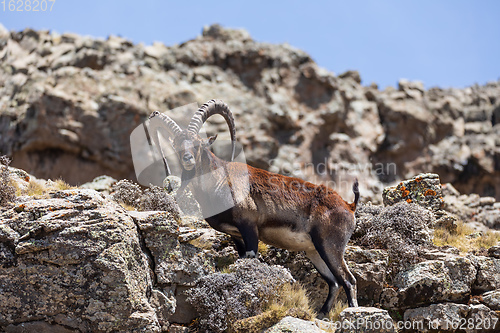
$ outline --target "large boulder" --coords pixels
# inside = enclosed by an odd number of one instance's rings
[[[472,286],[476,278],[477,271],[471,260],[463,257],[450,255],[449,257],[439,260],[431,260],[422,262],[414,265],[407,270],[401,272],[396,276],[393,288],[387,288],[383,290],[381,297],[381,303],[382,307],[390,309],[404,309],[417,306],[447,301],[463,301],[467,300],[471,292]]]
[[[438,174],[419,174],[411,179],[401,182],[395,186],[385,188],[382,195],[384,205],[392,205],[403,200],[409,203],[416,203],[429,209],[435,212],[439,211],[443,207],[443,202],[441,190],[441,185]]]
[[[357,294],[359,305],[372,306],[378,302],[379,304],[380,296],[386,284],[386,277],[389,261],[389,257],[386,251],[375,249],[366,250],[356,246],[348,247],[346,249],[345,258],[351,273],[355,276],[357,283]]]
[[[62,327],[83,332],[107,332],[113,330],[144,332],[160,332],[161,324],[154,305],[161,295],[153,288],[150,261],[141,238],[140,231],[134,221],[122,207],[93,190],[67,190],[51,193],[47,199],[20,198],[13,207],[0,211],[0,246],[2,250],[0,273],[2,280],[0,298],[0,328],[13,331],[22,324],[38,329],[49,327],[56,331]]]
[[[484,292],[493,290],[500,289],[500,259],[493,258],[489,257],[479,256],[474,256],[470,255],[469,257],[476,267],[477,271],[477,276],[472,286],[473,290],[477,292]]]
[[[454,332],[458,331],[473,332],[497,332],[500,324],[498,314],[483,305],[470,305],[450,303],[445,303],[441,304],[434,304],[427,307],[416,308],[405,311],[404,316],[406,327],[409,331],[430,332]]]
[[[171,313],[167,313],[164,319],[170,321],[178,323],[190,323],[198,314],[195,309],[186,301],[187,297],[185,292],[195,285],[197,280],[201,277],[214,272],[214,261],[206,255],[203,250],[186,242],[182,242],[183,238],[179,226],[179,221],[167,212],[130,212],[131,216],[136,220],[147,248],[151,253],[154,260],[154,281],[159,291],[168,296],[170,302],[174,305]],[[199,233],[190,237],[195,238],[203,235]],[[184,238],[188,234],[188,230],[183,231]]]

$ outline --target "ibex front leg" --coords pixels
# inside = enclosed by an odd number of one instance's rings
[[[242,239],[245,245],[245,258],[256,258],[258,253],[258,232],[257,228],[255,224],[249,223],[246,221],[241,221],[243,222],[237,223],[237,227],[242,237]]]
[[[231,238],[233,241],[236,247],[237,253],[238,251],[239,258],[245,258],[246,256],[246,248],[245,243],[242,238],[237,237],[235,236],[231,236]]]

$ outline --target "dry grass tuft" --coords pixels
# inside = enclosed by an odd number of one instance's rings
[[[316,315],[309,304],[306,290],[298,283],[286,283],[277,290],[275,295],[267,304],[263,309],[263,312],[255,316],[239,320],[231,326],[231,331],[236,332],[260,332],[265,329],[274,325],[286,316],[290,316],[305,320],[312,320]]]
[[[63,190],[74,189],[77,188],[68,184],[63,180],[61,179],[57,179],[49,188],[49,190]]]
[[[125,210],[130,211],[137,211],[137,208],[133,206],[126,204],[122,202],[118,202]]]
[[[31,180],[30,180],[28,185],[24,191],[21,191],[21,194],[24,195],[32,196],[38,198],[46,197],[47,191],[48,193],[48,188],[41,182],[38,180],[33,179]]]
[[[340,313],[345,309],[349,306],[348,305],[340,301],[337,301],[334,305],[333,307],[325,318],[327,319],[331,322],[335,322],[339,320],[340,318]]]
[[[456,232],[451,232],[443,228],[435,229],[434,233],[433,244],[437,246],[443,246],[447,245],[455,247],[463,254],[482,249],[486,249],[500,243],[500,232],[489,231],[485,233],[480,233],[473,231],[475,230],[462,222],[458,222]]]
[[[40,199],[49,198],[49,193],[53,191],[59,191],[64,190],[75,189],[76,187],[70,185],[61,179],[58,179],[54,181],[50,180],[46,181],[32,178],[27,178],[27,186],[23,187],[18,186],[18,184],[14,183],[16,190],[16,196],[20,196],[25,195],[34,197]]]
[[[258,253],[264,256],[266,255],[269,249],[269,246],[264,243],[260,241],[259,240],[258,247]]]
[[[305,319],[309,320],[315,317],[316,314],[310,305],[306,289],[299,283],[285,283],[278,291],[276,297],[272,299],[269,303],[269,309],[273,309],[277,310],[280,309],[286,311],[293,309],[301,309],[306,317],[301,319]]]

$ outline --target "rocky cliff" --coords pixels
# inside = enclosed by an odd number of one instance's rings
[[[131,131],[142,123],[153,110],[166,110],[193,102],[202,103],[213,98],[223,99],[234,111],[238,140],[243,144],[249,164],[283,173],[290,173],[317,183],[324,182],[347,196],[353,176],[359,176],[364,199],[378,200],[385,184],[424,172],[437,172],[444,182],[451,182],[460,192],[500,198],[500,82],[460,89],[424,88],[420,82],[400,81],[397,89],[380,90],[374,85],[363,87],[359,73],[353,71],[336,75],[321,68],[304,52],[287,45],[273,45],[254,41],[246,31],[225,29],[215,25],[204,29],[201,36],[179,45],[168,46],[158,43],[148,46],[133,43],[121,37],[111,36],[105,40],[71,34],[60,34],[28,29],[18,32],[0,31],[0,152],[13,158],[13,164],[43,178],[62,178],[72,184],[83,183],[105,173],[116,178],[135,179],[128,140]],[[222,123],[215,121],[208,125],[208,133],[226,131]]]

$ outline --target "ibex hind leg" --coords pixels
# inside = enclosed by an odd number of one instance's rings
[[[306,255],[311,261],[320,274],[327,283],[329,288],[329,292],[326,300],[324,304],[321,308],[318,314],[318,318],[321,319],[325,317],[329,313],[338,294],[340,290],[337,280],[326,264],[320,256],[316,250],[306,252]]]
[[[346,293],[349,307],[358,307],[356,292],[356,280],[349,270],[343,258],[343,249],[338,248],[335,244],[328,244],[331,242],[325,242],[319,237],[313,235],[313,242],[318,253],[339,284],[343,287]]]

